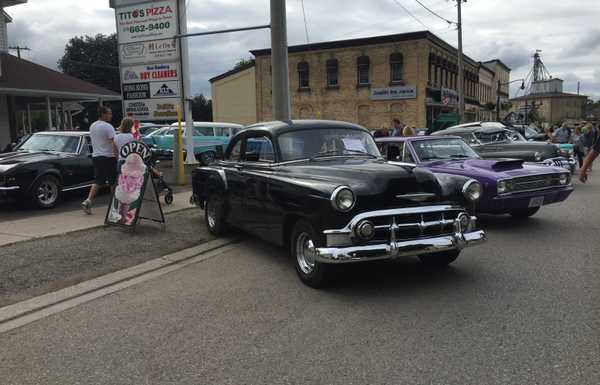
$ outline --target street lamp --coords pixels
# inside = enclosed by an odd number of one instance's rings
[[[522,82],[520,89],[523,90],[525,89],[525,80],[523,79],[515,79],[517,80],[510,81],[502,84],[500,80],[497,81],[497,93],[496,114],[496,121],[500,121],[500,88],[507,85],[520,81]]]

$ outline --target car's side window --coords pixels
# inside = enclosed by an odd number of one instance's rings
[[[93,150],[91,142],[91,137],[89,136],[84,136],[83,139],[83,143],[81,151],[82,156],[83,155],[89,155],[93,153]]]
[[[412,153],[410,150],[409,146],[405,146],[404,150],[403,161],[403,162],[412,163],[416,163]]]
[[[241,159],[241,146],[242,142],[241,138],[238,138],[237,142],[235,144],[232,148],[229,154],[227,155],[226,160],[233,162],[239,162]]]
[[[271,163],[275,161],[274,149],[271,140],[265,136],[259,137],[252,137],[247,139],[245,149],[244,160],[251,162],[258,162]]]
[[[404,143],[390,143],[388,146],[386,159],[392,161],[398,161],[402,160],[402,156],[404,149]]]

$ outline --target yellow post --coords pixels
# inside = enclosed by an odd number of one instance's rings
[[[181,106],[178,106],[177,111],[178,115],[178,119],[177,142],[178,143],[177,148],[178,153],[177,154],[177,169],[178,173],[177,178],[177,182],[179,185],[183,185],[186,183],[185,178],[184,160],[183,147],[183,138],[182,119],[182,115]]]

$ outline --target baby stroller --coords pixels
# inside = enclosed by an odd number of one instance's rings
[[[171,205],[173,202],[173,192],[172,188],[168,185],[164,179],[163,174],[155,167],[161,162],[158,160],[154,160],[152,165],[150,167],[150,173],[154,184],[157,191],[159,195],[162,194],[164,201],[166,205]]]

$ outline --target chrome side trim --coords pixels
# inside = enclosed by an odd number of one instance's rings
[[[402,166],[416,168],[417,166],[416,164],[412,163],[404,162],[392,161],[388,161],[388,163],[399,166]]]
[[[10,186],[8,187],[0,187],[0,191],[16,191],[20,189],[20,187],[18,186]]]
[[[94,184],[93,183],[89,183],[91,184],[88,184],[77,186],[66,188],[61,189],[62,192],[72,191],[84,188],[90,187]]]

